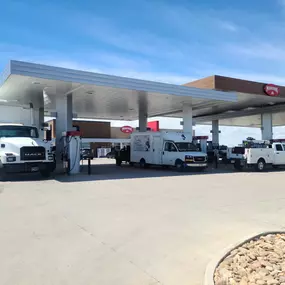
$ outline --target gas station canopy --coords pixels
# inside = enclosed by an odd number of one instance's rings
[[[44,104],[45,111],[51,112],[55,112],[56,108],[56,97],[72,94],[73,108],[76,117],[87,118],[117,120],[137,120],[139,112],[142,108],[148,117],[169,115],[181,112],[182,108],[184,104],[192,104],[193,116],[198,116],[205,113],[203,110],[209,110],[222,107],[226,109],[227,104],[233,104],[237,102],[238,96],[233,92],[224,92],[170,84],[135,79],[63,68],[31,63],[11,60],[0,79],[0,101],[5,102],[16,102],[23,105],[33,103],[35,108],[40,107]]]
[[[50,115],[56,111],[56,98],[72,94],[72,101],[74,117],[94,119],[119,120],[137,120],[140,112],[144,112],[148,117],[161,116],[183,118],[183,105],[192,105],[192,117],[196,123],[206,124],[218,119],[220,125],[256,127],[261,127],[261,113],[272,113],[272,126],[280,126],[285,124],[285,87],[280,86],[280,96],[267,96],[263,90],[264,83],[255,82],[219,76],[213,76],[183,85],[176,85],[96,73],[31,63],[11,60],[0,78],[0,102],[12,103],[22,105],[33,103],[35,108],[44,106],[46,115]]]

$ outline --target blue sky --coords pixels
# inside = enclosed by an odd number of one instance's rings
[[[285,85],[285,0],[253,0],[249,1],[207,0],[158,1],[154,0],[88,1],[40,1],[36,0],[18,1],[9,0],[1,4],[0,16],[0,70],[11,59],[16,59],[119,75],[181,84],[203,77],[215,74]],[[224,129],[222,136],[224,140],[235,130]],[[180,122],[163,120],[162,123],[175,127]],[[196,127],[197,132],[208,132],[208,127]],[[246,135],[248,131],[244,129],[240,136]],[[284,131],[278,127],[276,134]],[[259,131],[255,129],[254,134],[259,135]],[[235,136],[235,140],[243,139]]]

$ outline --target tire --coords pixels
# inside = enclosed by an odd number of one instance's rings
[[[145,168],[143,169],[147,168],[147,166],[146,162],[144,158],[142,158],[139,163],[140,167],[141,168]]]
[[[121,166],[122,162],[120,159],[116,159],[116,166]]]
[[[183,172],[185,168],[184,165],[183,160],[182,162],[179,158],[177,161],[176,159],[175,166],[178,172]]]
[[[51,172],[48,170],[41,170],[40,173],[43,178],[49,178],[51,176]]]
[[[256,171],[261,172],[265,170],[266,166],[265,160],[262,158],[260,159],[259,159],[257,163],[255,169],[256,167]]]

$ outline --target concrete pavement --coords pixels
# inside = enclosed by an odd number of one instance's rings
[[[139,284],[146,285],[163,284],[167,285],[202,284],[205,268],[210,259],[225,247],[255,232],[276,229],[285,229],[285,192],[283,184],[285,173],[281,172],[257,173],[240,173],[178,174],[170,170],[147,170],[123,168],[118,170],[115,166],[98,167],[93,176],[68,177],[56,180],[13,181],[0,183],[0,285],[67,284],[132,285]]]

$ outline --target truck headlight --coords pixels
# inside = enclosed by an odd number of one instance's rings
[[[16,157],[14,156],[9,156],[6,158],[7,162],[12,162],[16,161]]]
[[[188,162],[193,162],[194,158],[192,157],[194,156],[188,155],[185,156],[185,161]]]

